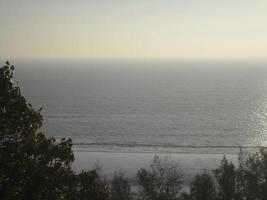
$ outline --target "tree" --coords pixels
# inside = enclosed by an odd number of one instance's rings
[[[81,182],[81,177],[85,174],[76,175],[71,169],[71,164],[74,160],[74,156],[72,150],[72,143],[71,139],[63,139],[58,142],[53,138],[47,138],[40,130],[43,120],[40,108],[37,112],[27,101],[22,95],[19,87],[13,83],[14,66],[7,62],[4,66],[0,68],[0,163],[0,199],[25,199],[29,200],[34,199],[76,199],[78,187],[88,186]],[[106,189],[98,185],[96,188],[97,195],[106,195]],[[94,184],[95,177],[91,183]],[[98,175],[93,174],[93,178]],[[93,172],[86,172],[89,174]]]
[[[115,173],[111,182],[111,186],[110,190],[111,194],[111,199],[114,200],[130,200],[132,199],[131,188],[129,181],[129,180],[125,175],[123,172],[119,171],[120,172],[115,172]]]
[[[213,179],[213,177],[205,171],[201,174],[196,175],[190,184],[190,191],[191,199],[194,200],[215,200],[216,197],[215,186]]]
[[[137,181],[141,188],[141,195],[142,199],[149,200],[172,200],[177,198],[182,187],[183,180],[182,179],[182,175],[179,169],[176,164],[169,161],[167,157],[162,159],[157,155],[155,155],[151,165],[149,169],[140,169],[137,173]]]
[[[265,148],[261,148],[260,150],[254,153],[252,153],[246,156],[241,152],[239,158],[239,169],[237,170],[238,176],[237,182],[238,184],[237,188],[238,192],[239,199],[255,200],[255,199],[259,200],[263,200],[267,199],[267,192],[266,194],[267,188],[267,149]]]
[[[219,167],[220,168],[215,169],[213,172],[217,181],[218,189],[218,199],[223,200],[234,200],[236,195],[235,188],[236,190],[236,176],[235,167],[231,162],[229,163],[225,156],[224,156]]]
[[[179,198],[179,200],[192,200],[191,195],[186,192],[182,192]]]
[[[77,195],[79,200],[89,200],[87,199],[94,200],[104,200],[109,199],[109,193],[106,187],[102,185],[97,174],[95,170],[89,172],[87,171],[81,171],[83,172],[78,175],[79,182],[78,180],[78,190]]]

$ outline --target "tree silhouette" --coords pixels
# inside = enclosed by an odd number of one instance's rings
[[[77,175],[71,170],[71,164],[74,160],[74,156],[72,150],[72,143],[71,139],[62,139],[58,142],[53,138],[47,138],[40,130],[43,120],[40,109],[36,112],[32,106],[22,95],[19,87],[13,83],[14,66],[7,62],[4,66],[0,68],[0,163],[0,199],[23,199],[28,200],[35,199],[77,199],[79,195],[88,193],[81,192],[80,188],[95,186],[93,195],[89,199],[96,199],[95,196],[99,199],[105,199],[108,197],[106,188],[97,183],[97,174],[93,172],[88,172]],[[84,184],[87,177],[91,182]]]
[[[172,200],[176,199],[179,195],[180,189],[181,191],[183,181],[181,172],[179,168],[177,167],[176,163],[173,163],[166,157],[163,159],[156,155],[155,155],[151,165],[149,169],[140,169],[137,173],[137,181],[141,188],[141,199],[148,200]]]
[[[123,172],[119,171],[120,172],[115,172],[113,178],[111,182],[111,190],[110,188],[111,196],[111,200],[130,200],[132,199],[131,188],[129,181],[129,180],[125,175]]]
[[[199,174],[194,177],[190,184],[191,199],[194,200],[214,200],[216,199],[215,184],[211,175],[205,171],[201,174]]]
[[[218,199],[223,200],[234,200],[236,195],[235,196],[236,192],[235,190],[236,188],[236,176],[235,167],[231,162],[229,163],[225,156],[224,156],[219,167],[220,168],[215,169],[213,172],[216,178],[218,187]]]

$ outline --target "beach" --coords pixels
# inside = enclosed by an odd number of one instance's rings
[[[120,170],[126,173],[127,177],[134,177],[138,169],[143,168],[148,168],[155,154],[151,153],[144,153],[106,152],[79,151],[74,151],[75,160],[72,167],[77,172],[84,170],[89,170],[93,169],[97,164],[102,168],[102,173],[108,177],[108,178],[112,177],[113,173]],[[223,157],[223,154],[202,154],[180,153],[157,153],[162,158],[166,156],[171,160],[178,163],[178,165],[181,169],[184,176],[185,181],[188,181],[193,176],[198,173],[205,169],[209,171],[215,168],[219,165],[220,161]],[[237,154],[229,154],[225,156],[236,165],[237,163]]]
[[[72,168],[77,171],[84,169],[92,169],[96,163],[102,166],[104,173],[110,176],[117,170],[126,171],[128,176],[134,176],[137,170],[143,167],[148,167],[155,154],[163,156],[167,155],[179,163],[186,177],[190,177],[204,168],[211,169],[217,167],[224,154],[235,163],[239,148],[256,149],[267,144],[267,86],[267,75],[266,62],[217,62],[213,61],[185,62],[174,62],[112,61],[101,62],[91,61],[27,61],[16,63],[19,67],[16,72],[16,78],[19,82],[22,92],[26,96],[36,109],[43,107],[42,113],[44,118],[42,130],[47,137],[55,137],[59,142],[61,138],[72,138],[75,160]]]

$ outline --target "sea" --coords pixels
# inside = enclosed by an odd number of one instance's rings
[[[42,131],[48,137],[55,137],[58,141],[62,138],[72,138],[74,151],[154,153],[208,153],[213,154],[222,153],[236,153],[240,148],[253,149],[267,146],[267,62],[262,61],[208,60],[193,61],[181,60],[170,61],[158,60],[16,60],[10,63],[15,64],[15,83],[17,80],[22,93],[36,109],[43,107],[42,113],[44,119]]]

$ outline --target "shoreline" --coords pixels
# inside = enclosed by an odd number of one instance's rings
[[[77,172],[84,170],[92,170],[97,166],[101,168],[101,173],[108,178],[112,177],[115,171],[119,171],[120,170],[126,173],[126,176],[131,177],[135,177],[136,172],[141,168],[148,168],[155,154],[161,157],[167,156],[172,161],[177,162],[186,180],[188,180],[198,173],[205,169],[205,170],[209,171],[216,168],[220,163],[220,162],[225,154],[227,159],[237,165],[238,154],[227,154],[219,153],[215,154],[201,153],[169,153],[159,152],[155,153],[145,152],[123,152],[91,151],[82,151],[73,149],[75,160],[72,166],[73,170]]]
[[[115,153],[131,153],[154,154],[205,154],[232,155],[230,154],[235,155],[239,153],[241,149],[249,152],[257,150],[263,148],[267,148],[267,147],[263,146],[207,146],[196,146],[190,145],[184,146],[180,145],[176,146],[159,146],[155,145],[143,146],[144,145],[138,146],[135,145],[131,146],[109,145],[75,145],[74,143],[73,147],[73,151],[76,152],[92,152]]]

